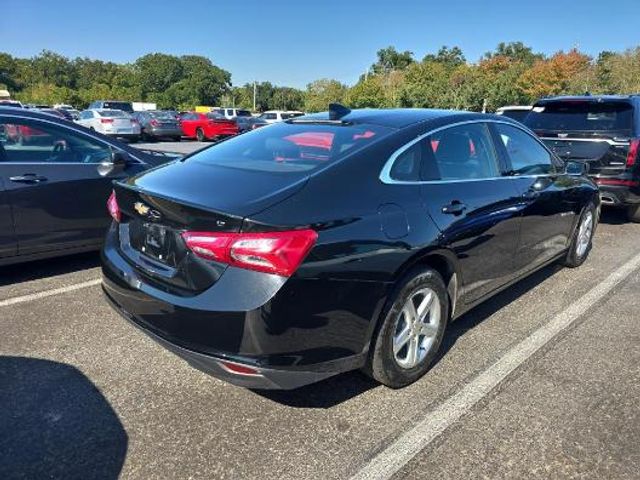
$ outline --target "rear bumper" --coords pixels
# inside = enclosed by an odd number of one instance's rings
[[[231,383],[245,387],[290,389],[318,381],[338,373],[363,367],[366,358],[372,324],[384,302],[386,286],[371,282],[356,282],[290,279],[229,267],[212,287],[194,296],[179,296],[157,287],[122,254],[117,243],[117,230],[113,226],[108,233],[102,253],[103,289],[112,306],[124,317],[164,346],[197,368]],[[258,375],[237,374],[224,368],[223,360],[257,369]]]
[[[145,133],[152,136],[159,137],[178,137],[183,135],[181,128],[145,128]]]
[[[603,205],[620,206],[634,205],[640,203],[640,181],[628,178],[606,177],[592,177],[599,188],[601,201]]]
[[[136,321],[134,316],[127,312],[110,296],[108,287],[102,285],[106,298],[114,309],[131,324],[168,350],[187,362],[193,367],[205,373],[232,384],[250,389],[279,389],[290,390],[331,377],[336,373],[325,372],[277,369],[261,367],[256,366],[255,362],[221,355],[217,356],[201,353],[184,348],[172,343],[144,328]],[[230,363],[256,369],[256,374],[242,374],[231,371],[224,365]]]

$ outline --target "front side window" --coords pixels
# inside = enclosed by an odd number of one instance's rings
[[[556,171],[551,154],[534,138],[531,135],[520,129],[506,124],[496,124],[496,128],[510,160],[513,175],[531,175],[550,174]]]
[[[111,151],[109,146],[65,128],[27,119],[6,119],[0,121],[0,154],[0,161],[32,163],[99,163],[110,158]]]

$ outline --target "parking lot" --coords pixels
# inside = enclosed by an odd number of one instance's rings
[[[589,260],[579,269],[546,268],[481,305],[450,326],[443,354],[428,374],[414,385],[396,391],[377,385],[358,373],[349,373],[291,392],[256,392],[228,385],[194,370],[123,321],[102,298],[98,255],[90,254],[1,268],[0,284],[0,478],[327,478],[637,478],[640,467],[640,362],[637,291],[640,286],[639,225],[626,222],[618,212],[605,212]],[[180,142],[179,149],[197,146],[192,142]]]
[[[185,140],[180,142],[171,142],[165,141],[149,143],[133,143],[131,146],[142,149],[184,154],[185,155],[207,147],[212,145],[214,142],[202,142]]]

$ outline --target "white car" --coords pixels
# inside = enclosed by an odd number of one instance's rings
[[[269,110],[263,113],[258,117],[268,123],[275,123],[283,121],[292,118],[304,115],[304,112],[296,111]]]
[[[239,117],[252,117],[251,111],[246,109],[230,108],[225,108],[227,107],[221,108],[217,107],[213,109],[213,112],[218,113],[222,115],[228,119],[233,119]]]
[[[126,112],[120,110],[110,109],[89,109],[81,112],[76,123],[106,135],[114,137],[124,138],[132,141],[136,141],[140,140],[141,130],[139,122]]]
[[[496,115],[502,115],[515,120],[522,122],[531,110],[533,106],[515,105],[505,106],[501,107],[496,110]]]

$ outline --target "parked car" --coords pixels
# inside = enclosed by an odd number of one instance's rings
[[[141,138],[146,141],[151,141],[163,138],[169,138],[175,141],[181,141],[182,131],[180,125],[173,112],[156,110],[152,111],[144,111],[134,112],[133,117],[139,122],[141,130]]]
[[[0,100],[0,107],[24,108],[25,108],[21,102],[13,100]]]
[[[532,106],[519,106],[513,105],[511,106],[505,106],[501,107],[496,110],[496,115],[502,115],[518,121],[522,122],[532,109]]]
[[[122,180],[132,175],[175,158],[171,156],[157,156],[134,149],[113,139],[58,118],[32,110],[0,107],[0,265],[100,249],[110,218],[104,207],[104,197],[110,193],[113,180]],[[27,141],[21,136],[26,133],[30,134]]]
[[[222,115],[228,119],[234,119],[238,117],[252,117],[252,114],[250,110],[243,109],[231,108],[224,107],[222,108],[214,108],[214,112]]]
[[[132,102],[125,101],[105,100],[99,100],[91,103],[88,107],[88,109],[98,110],[103,109],[119,110],[132,114],[134,111]]]
[[[257,117],[250,116],[248,117],[244,116],[240,116],[235,118],[237,125],[238,125],[239,133],[243,133],[264,126],[269,125],[269,123],[262,119]]]
[[[66,112],[68,112],[71,116],[73,120],[77,120],[79,117],[80,112],[72,106],[71,105],[63,104],[57,104],[52,108]]]
[[[140,139],[141,132],[140,125],[137,120],[127,113],[121,110],[105,109],[91,109],[82,111],[76,123],[88,128],[99,132],[105,135],[121,138],[136,142]]]
[[[254,388],[293,388],[360,367],[386,386],[401,387],[421,378],[437,354],[448,322],[528,274],[556,260],[575,268],[587,259],[599,211],[598,189],[577,164],[564,164],[522,124],[500,116],[437,110],[351,110],[333,105],[330,112],[287,121],[233,138],[181,160],[116,184],[108,204],[114,220],[103,249],[103,287],[112,305],[127,319],[194,366],[236,384]]]
[[[640,95],[621,95],[617,96],[574,96],[545,98],[535,104],[532,111],[525,121],[526,125],[537,133],[548,147],[563,159],[582,163],[590,176],[600,188],[602,203],[606,205],[626,208],[629,220],[640,223],[640,164],[638,156],[640,145]]]
[[[217,140],[238,134],[239,130],[236,121],[228,119],[216,113],[209,113],[189,112],[181,115],[180,123],[183,136],[190,138],[195,138],[200,142],[212,140]]]
[[[275,123],[283,121],[288,119],[293,118],[304,115],[304,112],[294,111],[269,110],[263,113],[258,117],[268,123]]]
[[[40,112],[58,117],[69,121],[74,121],[73,117],[70,112],[66,111],[66,110],[50,108],[42,108],[44,109],[39,109]]]

